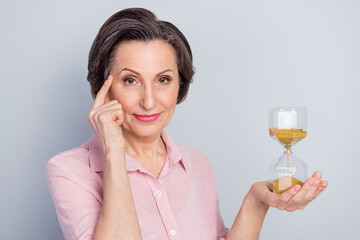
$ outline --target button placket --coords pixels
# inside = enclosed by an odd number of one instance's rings
[[[156,193],[156,194],[159,198],[160,196],[161,198],[162,192],[158,190]]]
[[[171,236],[175,236],[176,235],[176,231],[175,230],[171,230],[170,233]]]
[[[171,239],[182,239],[177,231],[177,227],[176,220],[172,212],[172,210],[169,204],[169,201],[167,197],[165,188],[163,184],[161,184],[161,181],[147,176],[145,178],[150,188],[151,189],[161,217],[162,219],[168,235]]]

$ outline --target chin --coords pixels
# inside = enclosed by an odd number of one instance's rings
[[[139,137],[143,138],[155,136],[160,135],[161,130],[162,132],[163,127],[156,125],[154,126],[136,126],[131,132]]]

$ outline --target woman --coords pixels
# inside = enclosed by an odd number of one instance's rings
[[[58,154],[49,161],[47,167],[47,179],[65,239],[226,239],[258,239],[261,227],[267,211],[270,206],[291,211],[302,209],[325,189],[327,182],[321,180],[321,173],[317,172],[304,183],[303,187],[295,186],[278,196],[269,191],[266,182],[255,183],[248,192],[230,231],[224,226],[219,210],[216,194],[214,174],[209,162],[203,153],[193,148],[176,145],[169,135],[164,129],[170,121],[177,104],[184,100],[194,73],[190,46],[181,32],[171,23],[160,21],[148,10],[137,8],[121,10],[109,18],[101,28],[93,44],[89,56],[88,79],[95,102],[87,118],[96,134],[89,141],[74,149]]]

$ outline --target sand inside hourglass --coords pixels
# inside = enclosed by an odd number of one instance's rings
[[[275,138],[280,142],[284,144],[286,149],[287,149],[287,161],[288,169],[290,166],[289,154],[291,146],[300,141],[307,136],[307,132],[301,129],[286,129],[270,128],[269,130],[270,136],[274,137]],[[270,185],[270,189],[274,192],[278,194],[279,194],[285,191],[289,188],[297,184],[301,186],[303,185],[303,182],[293,177],[289,176],[284,176],[278,179],[275,179],[273,183],[271,181]]]

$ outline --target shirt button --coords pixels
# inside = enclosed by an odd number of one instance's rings
[[[159,198],[162,194],[162,192],[161,191],[157,191],[156,193]]]
[[[170,233],[170,235],[175,236],[176,232],[173,230],[171,230]]]

